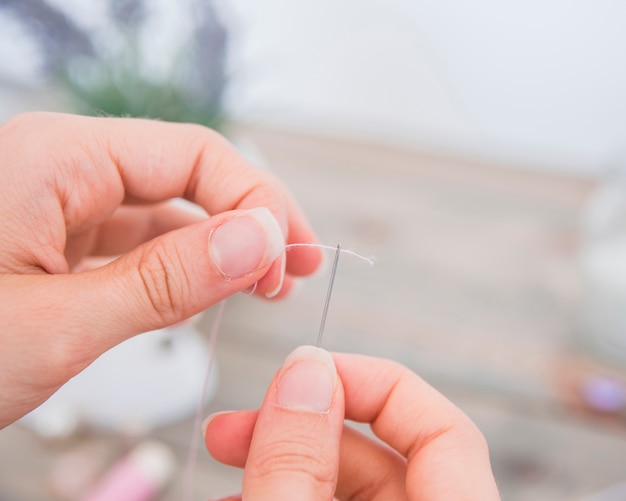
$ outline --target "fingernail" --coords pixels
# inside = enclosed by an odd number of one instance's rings
[[[201,431],[203,438],[206,438],[206,431],[209,424],[214,418],[216,414],[211,414],[204,419],[201,425]]]
[[[283,252],[285,243],[283,234],[277,221],[267,208],[261,207],[242,212],[213,230],[209,237],[209,244],[210,252],[215,264],[224,275],[229,278],[238,278],[270,264]]]
[[[292,352],[286,359],[283,365],[282,372],[279,377],[276,399],[276,404],[289,409],[309,412],[322,413],[329,410],[333,401],[337,379],[336,369],[331,354],[324,350],[313,346],[301,346]]]
[[[234,411],[219,411],[221,412],[216,412],[211,414],[205,418],[201,425],[201,429],[202,435],[205,439],[206,437],[206,432],[207,428],[211,422],[212,421],[217,417],[224,414],[230,414]]]
[[[265,294],[266,297],[271,299],[277,295],[281,290],[283,285],[286,268],[286,252],[283,247],[283,251],[280,264],[281,266],[279,282],[275,289]]]

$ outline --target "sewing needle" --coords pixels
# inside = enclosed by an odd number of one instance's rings
[[[339,258],[341,249],[341,245],[337,244],[336,250],[332,267],[330,275],[328,287],[319,330],[316,346],[320,348],[322,340],[330,302],[335,277]]]

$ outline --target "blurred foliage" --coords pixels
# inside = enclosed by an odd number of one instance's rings
[[[41,75],[46,82],[58,86],[69,94],[77,112],[95,115],[146,117],[170,121],[193,122],[219,129],[223,119],[222,100],[227,82],[225,65],[227,53],[228,34],[224,24],[220,21],[213,0],[193,0],[189,2],[172,3],[173,7],[190,9],[191,29],[180,35],[184,40],[174,60],[165,75],[157,75],[144,64],[146,59],[158,60],[160,55],[149,52],[157,50],[149,41],[162,35],[148,31],[153,29],[151,3],[143,0],[102,0],[105,4],[106,19],[100,20],[101,29],[85,28],[72,17],[70,13],[44,0],[0,0],[0,9],[16,17],[36,43],[42,56]]]

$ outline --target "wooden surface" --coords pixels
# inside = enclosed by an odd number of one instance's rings
[[[475,419],[489,440],[493,465],[504,499],[511,501],[573,500],[625,479],[626,433],[623,420],[599,418],[576,408],[575,384],[581,373],[599,368],[574,346],[578,284],[576,255],[579,239],[579,218],[593,183],[564,175],[542,173],[357,143],[247,127],[238,129],[237,136],[258,149],[267,164],[296,194],[324,244],[341,245],[377,259],[374,267],[342,255],[323,343],[329,349],[372,354],[397,359],[416,371],[451,398]],[[297,295],[281,303],[270,303],[243,296],[233,297],[227,304],[217,350],[219,390],[206,412],[259,405],[267,384],[283,358],[297,345],[315,342],[328,276],[321,274],[305,282]],[[71,447],[91,447],[101,455],[120,447],[120,437],[86,436],[62,445],[49,445],[17,425],[0,432],[0,500],[52,499],[45,482],[56,460]],[[201,450],[195,478],[197,500],[237,492],[241,473],[216,464]],[[191,434],[190,420],[152,434],[174,448],[182,471]],[[180,499],[180,478],[160,499],[165,501]],[[208,312],[200,325],[206,333],[213,313]]]

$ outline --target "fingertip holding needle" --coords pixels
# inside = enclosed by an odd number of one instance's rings
[[[320,347],[322,342],[326,321],[335,278],[339,258],[341,251],[341,246],[339,243],[336,248],[335,254],[330,274],[329,282],[325,301],[322,316],[319,330],[317,339],[316,346]]]

